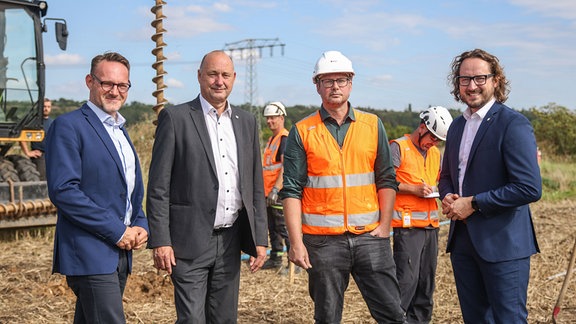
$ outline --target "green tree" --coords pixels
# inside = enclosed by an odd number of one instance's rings
[[[532,108],[531,111],[534,117],[532,121],[534,128],[536,137],[541,146],[544,151],[553,153],[562,156],[572,156],[576,155],[576,114],[565,107],[551,103],[540,108]]]

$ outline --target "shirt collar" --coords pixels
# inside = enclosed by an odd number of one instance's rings
[[[463,115],[466,120],[470,120],[474,114],[478,115],[480,117],[481,121],[485,116],[491,107],[492,107],[496,100],[497,99],[493,98],[481,108],[473,114],[472,114],[470,109],[468,106],[466,109],[463,113]]]
[[[348,116],[347,114],[346,120],[356,121],[355,120],[354,109],[352,109],[351,105],[348,101],[347,106],[348,104]],[[324,121],[329,118],[331,118],[333,119],[323,106],[321,106],[320,111],[320,116],[322,121]]]
[[[102,123],[108,126],[122,128],[127,120],[118,112],[116,114],[117,118],[115,119],[110,115],[105,112],[93,103],[91,101],[87,101],[87,104],[90,109],[94,112]]]
[[[212,111],[216,112],[216,110],[200,93],[200,99],[201,105],[204,115],[207,115]],[[227,106],[223,113],[223,114],[227,114],[230,118],[232,113],[232,109],[228,101],[226,103]]]

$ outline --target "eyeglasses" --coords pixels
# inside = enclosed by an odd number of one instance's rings
[[[116,86],[119,92],[122,93],[127,93],[131,86],[131,83],[115,83],[108,81],[102,81],[97,77],[93,74],[90,75],[101,85],[102,90],[106,91],[110,91]]]
[[[484,74],[486,75],[466,76],[458,76],[457,79],[460,86],[466,86],[470,85],[472,79],[473,81],[474,79],[474,83],[478,86],[486,84],[487,79],[490,77],[494,76],[494,74]]]
[[[338,86],[339,87],[343,87],[347,86],[350,80],[350,78],[341,78],[337,79],[323,79],[319,80],[319,81],[324,87],[329,88],[333,87],[335,82]]]

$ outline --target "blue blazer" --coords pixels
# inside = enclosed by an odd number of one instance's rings
[[[66,275],[84,275],[111,274],[117,269],[120,249],[116,245],[126,229],[124,222],[126,206],[127,186],[121,161],[113,142],[98,117],[85,103],[80,109],[62,115],[55,119],[47,134],[46,141],[46,163],[48,188],[50,198],[59,211],[55,235],[53,263],[53,271]],[[140,165],[136,156],[136,182],[131,198],[133,209],[130,224],[148,229],[147,221],[141,206],[144,193]],[[128,255],[129,272],[131,269],[131,251]],[[122,129],[134,149],[126,131]]]
[[[539,251],[530,210],[528,204],[540,199],[542,191],[540,169],[537,162],[537,148],[533,128],[526,117],[500,103],[496,102],[490,109],[484,118],[473,141],[463,182],[462,197],[475,196],[480,210],[471,215],[467,220],[467,228],[473,245],[480,257],[489,262],[497,262],[527,257]],[[442,198],[449,193],[459,193],[458,175],[459,150],[466,119],[460,115],[450,126],[447,137],[439,185],[439,190]],[[455,227],[452,220],[448,237],[447,252],[452,250],[451,242]]]

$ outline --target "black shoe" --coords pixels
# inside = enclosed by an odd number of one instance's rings
[[[260,268],[265,270],[268,269],[279,269],[282,265],[282,259],[278,258],[268,258],[270,259],[266,260],[264,264],[264,265]]]

